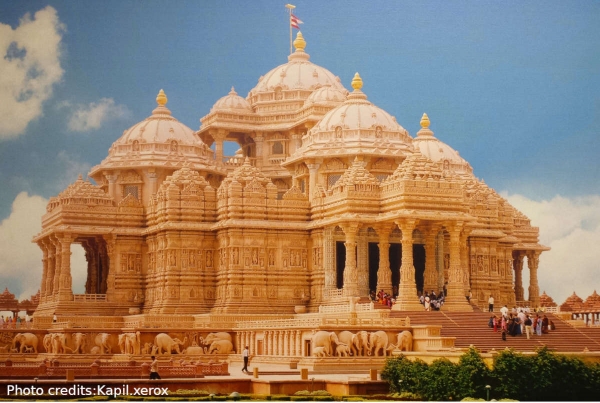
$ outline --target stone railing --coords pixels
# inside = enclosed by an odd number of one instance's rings
[[[319,306],[319,313],[344,313],[351,312],[349,303],[344,305],[330,305],[322,306],[324,305]],[[374,303],[365,303],[363,304],[355,304],[355,311],[358,312],[370,311],[374,310]]]
[[[188,328],[193,327],[194,322],[194,318],[191,316],[156,315],[155,315],[149,315],[145,316],[135,316],[125,317],[123,324],[125,328],[137,328],[135,329],[144,328],[154,329],[169,328]]]
[[[106,294],[74,294],[74,301],[77,302],[106,302],[107,300]]]
[[[222,162],[225,166],[236,167],[243,165],[244,161],[245,161],[246,157],[228,156],[224,156],[222,160]],[[256,158],[248,158],[252,166],[256,166]]]
[[[343,297],[343,289],[339,289],[335,288],[336,289],[325,289],[323,292],[323,296],[326,298],[339,298]]]
[[[123,327],[123,319],[119,317],[109,316],[59,316],[57,322],[51,324],[50,328],[55,329],[92,328],[107,328],[114,329]]]
[[[66,377],[69,372],[76,377],[119,378],[148,377],[150,372],[150,366],[147,362],[139,364],[134,361],[123,363],[116,363],[95,361],[91,363],[61,363],[57,361],[27,362],[14,362],[7,360],[0,363],[0,378],[6,379],[32,377]],[[167,363],[159,362],[159,375],[164,378],[195,378],[213,375],[229,375],[227,362],[187,363],[175,365],[171,362]]]

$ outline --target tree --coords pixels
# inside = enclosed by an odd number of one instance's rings
[[[486,391],[485,387],[490,381],[490,371],[476,348],[470,347],[468,351],[460,357],[458,368],[458,382],[459,388],[457,397],[462,398],[468,397],[485,398],[486,396]]]
[[[422,395],[426,400],[441,400],[445,401],[459,399],[459,393],[458,366],[445,358],[441,358],[434,361],[427,369],[424,375],[424,381],[421,385]]]
[[[421,392],[424,375],[428,367],[426,363],[419,359],[412,361],[402,354],[400,356],[386,360],[385,367],[381,374],[381,379],[388,381],[392,393],[410,392],[420,396],[422,396]]]
[[[491,396],[497,398],[504,398],[524,400],[532,400],[533,394],[532,388],[536,381],[532,376],[531,372],[532,364],[530,359],[510,349],[501,352],[494,360],[494,368],[492,372]]]

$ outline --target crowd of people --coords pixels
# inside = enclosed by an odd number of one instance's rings
[[[394,304],[396,300],[394,296],[387,293],[383,290],[381,290],[377,293],[373,290],[372,289],[370,297],[372,301],[385,305],[391,308]]]
[[[24,319],[19,316],[15,317],[7,315],[8,316],[0,316],[0,328],[9,329],[18,329],[22,327],[30,328],[32,318],[28,314]]]
[[[418,297],[420,302],[423,306],[426,311],[431,311],[435,310],[439,311],[444,303],[445,299],[445,290],[440,291],[438,296],[433,289],[430,293],[426,292]]]
[[[543,334],[547,334],[550,330],[554,330],[554,324],[545,314],[541,316],[540,313],[536,313],[535,317],[523,308],[515,309],[511,313],[506,305],[500,309],[500,316],[496,315],[492,315],[489,320],[488,325],[495,332],[501,332],[504,341],[507,335],[514,336],[526,335],[528,340],[531,335],[541,336]]]

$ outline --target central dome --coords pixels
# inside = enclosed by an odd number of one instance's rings
[[[341,83],[339,78],[328,70],[309,61],[310,57],[304,50],[306,43],[300,32],[294,42],[295,52],[288,57],[288,63],[278,66],[259,78],[258,84],[250,91],[248,98],[252,104],[262,101],[276,101],[296,99],[306,99],[311,92],[323,86],[330,86],[345,93],[347,92]],[[308,93],[295,96],[284,96],[284,92],[296,91],[300,91],[309,91]]]

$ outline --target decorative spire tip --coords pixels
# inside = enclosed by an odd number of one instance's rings
[[[427,129],[428,129],[430,125],[430,121],[427,114],[425,113],[424,113],[421,119],[420,123],[422,128]]]
[[[156,98],[156,101],[159,106],[164,106],[168,101],[167,97],[162,88],[159,92],[159,93]]]
[[[299,31],[297,34],[296,38],[293,43],[293,44],[297,51],[303,52],[306,46],[306,42],[303,37],[302,33]]]
[[[351,85],[356,91],[360,91],[363,85],[363,82],[358,72],[356,72],[355,75],[352,80]]]

